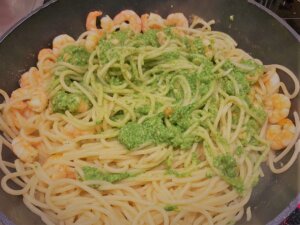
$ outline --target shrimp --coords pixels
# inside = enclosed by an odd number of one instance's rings
[[[96,30],[100,30],[97,27],[96,23],[97,19],[98,16],[99,18],[102,14],[102,12],[100,11],[93,11],[89,13],[87,17],[86,24],[86,29],[89,31]]]
[[[47,107],[48,103],[48,99],[46,93],[42,90],[38,88],[37,89],[27,88],[20,88],[18,89],[17,89],[12,93],[11,98],[12,101],[17,101],[11,106],[14,108],[20,110],[21,113],[25,113],[25,109],[28,109],[35,112],[41,112]]]
[[[75,42],[75,40],[70,36],[66,34],[61,34],[63,35],[60,35],[54,38],[52,43],[53,51],[54,55],[56,56],[58,55],[60,50],[67,45]]]
[[[43,165],[51,179],[61,179],[65,178],[76,179],[76,174],[74,170],[74,169],[69,166],[64,164],[60,164],[60,162],[57,162],[62,158],[62,154],[56,154],[51,156],[50,156]]]
[[[35,67],[31,67],[28,71],[21,75],[19,82],[21,88],[26,87],[35,87],[39,86],[42,80],[41,75],[41,73]]]
[[[266,98],[264,101],[265,107],[266,109],[268,114],[268,118],[270,123],[276,123],[285,118],[288,116],[291,105],[290,99],[286,96],[285,95],[277,93],[267,97]]]
[[[87,35],[86,39],[85,44],[86,49],[91,52],[92,51],[94,50],[97,45],[99,41],[99,40],[103,34],[103,32],[101,33],[92,31]]]
[[[20,130],[23,126],[24,128],[24,123],[26,123],[28,119],[34,115],[34,113],[26,107],[25,109],[21,110],[15,109],[11,109],[9,114],[7,115],[8,117],[9,122],[8,122],[10,126],[14,126],[17,130]]]
[[[292,140],[294,136],[296,131],[296,127],[295,126],[291,120],[287,118],[284,118],[277,123],[279,124],[273,124],[269,126],[267,130],[266,135],[267,140],[269,140],[271,144],[271,149],[275,150],[279,150],[287,146]]]
[[[124,10],[122,11],[114,17],[114,21],[113,19],[115,25],[119,25],[120,29],[127,28],[128,25],[133,32],[137,33],[141,32],[141,20],[140,18],[134,11],[130,10]],[[124,23],[126,22],[130,23],[128,24]]]
[[[28,141],[24,140],[21,136],[17,136],[17,137],[13,139],[12,144],[12,150],[17,157],[23,161],[29,163],[33,162],[37,159],[38,155],[38,150],[31,145]]]
[[[170,26],[174,26],[179,27],[188,28],[188,21],[186,17],[181,13],[172,13],[174,14],[169,14],[165,22],[165,25]]]
[[[273,94],[278,92],[279,91],[280,81],[279,75],[275,72],[277,71],[268,71],[262,79],[262,80],[265,85],[267,92],[267,94]]]
[[[101,22],[100,20],[102,30],[109,33],[113,32],[115,29],[115,25],[113,20],[108,16],[105,16],[101,18]]]
[[[27,103],[26,105],[25,100],[29,98],[29,88],[19,88],[12,92],[11,96],[10,101],[13,101],[13,103],[11,107],[18,110],[23,110],[27,107]]]
[[[48,48],[43,48],[45,49],[41,49],[39,52],[38,57],[38,61],[40,61],[47,57],[47,56],[51,56],[51,57],[53,56],[53,52],[52,49]]]
[[[42,73],[41,74],[45,76],[46,75],[50,75],[50,72],[53,67],[55,64],[56,58],[57,58],[54,54],[52,49],[48,48],[41,49],[38,55],[38,64],[37,64],[39,69]]]
[[[28,101],[28,105],[29,109],[30,109],[35,112],[42,112],[47,107],[48,103],[48,99],[46,93],[40,89],[34,89],[32,92],[30,100]]]
[[[58,165],[54,165],[51,172],[51,178],[54,179],[60,179],[65,178],[76,179],[76,175],[73,169],[66,165],[60,164],[56,164]]]
[[[143,14],[141,17],[142,31],[144,32],[150,29],[162,29],[165,25],[164,26],[165,20],[159,15],[154,13],[150,13],[150,15],[148,14]]]

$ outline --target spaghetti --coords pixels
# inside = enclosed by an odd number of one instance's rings
[[[24,204],[47,224],[135,224],[233,224],[244,216],[244,207],[250,198],[252,190],[262,174],[261,165],[266,159],[271,170],[275,173],[285,172],[297,158],[300,150],[299,136],[300,126],[298,113],[294,112],[294,123],[287,118],[290,108],[290,99],[295,98],[299,91],[299,82],[291,71],[281,65],[266,65],[236,47],[235,41],[227,34],[211,30],[212,21],[206,22],[196,16],[190,25],[182,13],[170,14],[165,20],[155,13],[145,14],[140,17],[132,11],[124,10],[112,19],[108,16],[102,17],[100,29],[96,25],[96,19],[102,12],[91,12],[87,19],[87,31],[76,40],[67,35],[60,35],[53,40],[53,48],[40,50],[37,66],[22,75],[19,88],[9,97],[5,91],[0,91],[5,100],[0,106],[1,145],[8,147],[0,149],[0,166],[5,175],[0,182],[3,190],[12,195],[22,195]],[[279,69],[293,80],[295,87],[291,93],[276,73]],[[1,155],[10,149],[18,157],[13,163],[4,160]],[[276,168],[276,164],[291,152],[292,156],[284,166]],[[14,189],[8,185],[9,180],[15,182],[20,189]],[[250,220],[251,212],[248,206],[245,215]],[[276,155],[275,150],[282,150]]]

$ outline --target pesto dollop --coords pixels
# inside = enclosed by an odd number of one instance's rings
[[[83,112],[87,110],[91,107],[91,105],[89,101],[84,95],[75,93],[68,93],[64,91],[59,91],[52,97],[51,102],[53,112],[63,113],[66,111],[68,111],[72,113],[76,113]]]
[[[59,62],[61,61],[69,63],[73,65],[79,66],[83,66],[87,65],[90,54],[84,47],[80,46],[73,45],[69,45],[63,49],[57,60]]]
[[[170,123],[168,126],[165,124],[164,120],[167,116],[162,113],[145,120],[144,122],[140,124],[135,122],[128,122],[125,126],[121,128],[118,137],[119,141],[126,146],[130,150],[137,148],[145,144],[161,144],[166,143],[175,147],[176,148],[186,149],[192,146],[193,143],[200,141],[200,138],[193,135],[183,135],[184,131],[192,124],[191,113],[194,106],[188,105],[190,106],[179,107],[175,108],[169,119]]]
[[[131,174],[126,172],[122,173],[112,173],[104,172],[96,168],[87,166],[81,167],[84,174],[83,179],[86,180],[103,180],[108,182],[113,183],[123,180],[132,176]]]

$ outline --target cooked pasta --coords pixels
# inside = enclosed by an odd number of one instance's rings
[[[65,34],[55,37],[51,49],[43,49],[39,52],[37,65],[21,76],[20,85],[10,96],[4,91],[0,91],[5,101],[0,105],[0,128],[3,134],[1,138],[0,166],[5,175],[0,182],[3,190],[12,195],[21,195],[25,205],[47,225],[90,224],[176,225],[185,224],[233,224],[244,216],[251,220],[250,207],[244,208],[251,196],[252,190],[262,175],[261,165],[265,160],[274,174],[286,171],[297,158],[300,150],[299,136],[300,128],[298,112],[290,112],[291,99],[296,97],[299,91],[299,83],[292,71],[280,65],[265,65],[237,47],[237,43],[228,35],[211,29],[212,21],[207,22],[198,17],[193,17],[190,24],[182,13],[171,14],[165,19],[154,13],[139,16],[131,10],[124,10],[112,19],[108,16],[101,17],[101,26],[97,27],[96,20],[103,12],[92,12],[88,15],[86,25],[87,30],[76,40]],[[294,89],[290,91],[280,79],[278,70],[294,82]],[[4,161],[5,151],[11,151],[17,156],[14,162]],[[16,182],[18,189],[9,186],[9,181]],[[276,165],[284,158],[288,162],[282,166]],[[287,118],[290,113],[294,116],[293,121]]]

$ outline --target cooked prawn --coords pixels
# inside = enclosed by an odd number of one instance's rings
[[[38,156],[38,152],[37,149],[32,146],[28,141],[24,140],[21,136],[17,136],[17,137],[13,139],[12,144],[12,149],[15,155],[20,159],[25,162],[31,163],[31,162],[35,161]]]
[[[21,75],[21,77],[19,81],[20,87],[35,87],[39,86],[42,81],[41,74],[35,67],[31,67],[28,71]]]
[[[119,26],[120,29],[127,28],[128,25],[133,32],[137,33],[141,32],[141,20],[140,18],[134,11],[130,10],[124,10],[122,11],[114,17],[114,21],[113,19],[115,25]],[[128,24],[126,23],[127,21],[128,23]]]
[[[74,170],[70,167],[66,165],[60,164],[56,164],[58,165],[54,165],[51,169],[51,175],[50,175],[52,179],[60,179],[65,178],[76,179],[76,174]]]
[[[67,45],[75,42],[75,40],[70,36],[66,34],[61,34],[63,35],[60,35],[54,38],[52,43],[53,49],[53,51],[54,55],[58,55],[60,50]]]
[[[46,93],[42,89],[38,88],[32,88],[24,87],[26,88],[21,88],[17,89],[13,92],[11,96],[11,101],[17,101],[13,103],[12,108],[17,109],[23,114],[26,108],[34,112],[41,112],[47,107],[48,103],[48,99]]]
[[[277,123],[279,124],[273,124],[269,126],[267,130],[266,135],[267,140],[269,140],[271,144],[271,149],[275,150],[279,150],[287,146],[292,140],[294,136],[296,131],[296,127],[295,126],[291,120],[287,118],[284,118]]]
[[[47,107],[48,103],[48,99],[46,93],[40,89],[34,89],[31,94],[30,100],[28,102],[28,108],[35,112],[41,112]]]
[[[91,32],[87,35],[86,39],[85,44],[86,49],[91,52],[92,51],[94,50],[97,45],[97,44],[99,41],[99,40],[103,34],[103,32],[99,33],[101,32],[89,31]]]
[[[180,13],[172,13],[174,14],[169,14],[165,22],[166,25],[169,26],[174,26],[179,27],[188,28],[188,21],[186,17],[185,18],[184,14]]]
[[[10,126],[14,126],[17,130],[22,129],[20,128],[24,127],[24,122],[25,122],[31,117],[34,115],[34,112],[28,109],[28,107],[25,108],[21,110],[17,109],[11,109],[9,114],[7,114],[7,117],[9,121]]]
[[[38,57],[38,61],[40,61],[49,56],[52,57],[54,57],[52,49],[48,48],[43,48],[45,49],[41,49],[39,52]]]
[[[98,16],[99,18],[102,14],[102,12],[100,11],[93,11],[89,13],[87,17],[86,24],[86,28],[88,31],[95,30],[93,31],[98,30],[100,30],[97,27],[96,23],[97,19]]]
[[[19,88],[13,91],[11,95],[10,101],[13,101],[13,103],[11,107],[18,110],[24,110],[27,106],[25,100],[29,99],[29,88],[23,87],[24,88]]]
[[[110,33],[114,31],[115,29],[115,25],[113,20],[107,15],[103,17],[102,16],[100,23],[101,23],[101,27],[103,31]]]
[[[165,25],[164,26],[165,20],[159,15],[154,13],[150,13],[150,15],[148,14],[143,14],[141,17],[142,31],[144,32],[150,29],[162,29]]]
[[[44,77],[47,76],[51,75],[50,72],[53,67],[55,64],[56,58],[57,58],[54,54],[52,49],[48,48],[41,49],[38,55],[38,62],[37,64],[39,69]]]
[[[69,166],[64,164],[60,164],[59,160],[62,158],[62,154],[56,154],[47,158],[47,159],[43,165],[44,168],[46,169],[47,173],[51,179],[60,179],[65,178],[76,179],[76,174],[74,170],[74,169]]]
[[[267,94],[273,94],[278,92],[279,91],[280,81],[279,75],[275,72],[277,71],[268,71],[264,76],[262,79],[263,83],[264,83],[266,88]]]
[[[270,123],[276,123],[285,118],[288,116],[291,105],[290,99],[286,96],[285,95],[276,93],[270,96],[267,96],[264,102],[266,110],[267,110],[268,114],[268,118]]]

